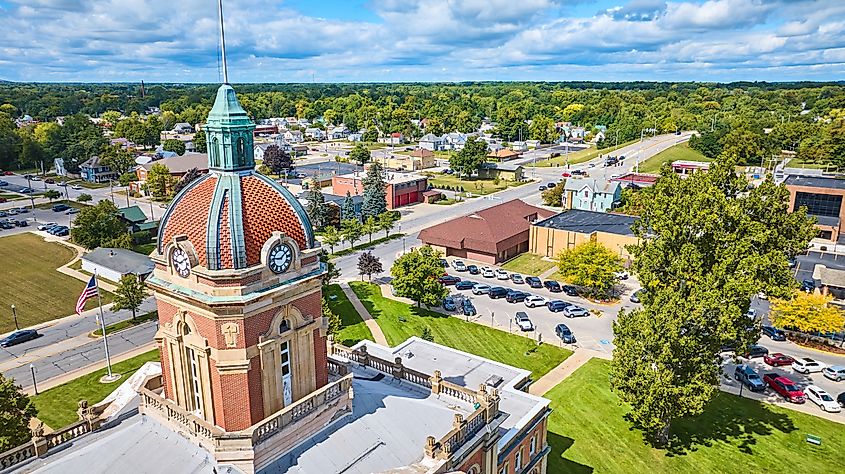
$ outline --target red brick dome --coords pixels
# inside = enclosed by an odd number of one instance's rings
[[[277,183],[262,175],[250,171],[237,173],[213,172],[198,179],[189,185],[176,196],[161,219],[158,236],[158,253],[162,254],[167,245],[176,237],[184,235],[194,248],[199,265],[212,270],[244,268],[261,263],[261,249],[276,230],[296,241],[301,251],[313,247],[314,243],[312,227],[302,206],[289,191]]]

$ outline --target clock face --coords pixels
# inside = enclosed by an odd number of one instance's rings
[[[176,248],[171,252],[171,265],[180,277],[187,278],[190,274],[190,269],[191,267],[190,260],[186,252],[182,249]]]
[[[268,257],[268,266],[273,272],[278,274],[287,271],[291,264],[293,256],[293,251],[290,246],[283,244],[278,244],[270,250]]]

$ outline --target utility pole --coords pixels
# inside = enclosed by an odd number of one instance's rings
[[[13,303],[11,306],[11,308],[13,313],[13,317],[14,323],[16,330],[19,330],[19,327],[16,314],[16,307]]]
[[[38,391],[36,377],[35,372],[36,374],[36,370],[33,364],[30,364],[30,368],[31,374],[34,390],[35,395],[38,395]]]

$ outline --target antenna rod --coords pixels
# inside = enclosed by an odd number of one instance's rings
[[[226,48],[225,43],[224,24],[223,13],[222,0],[218,0],[219,19],[220,25],[221,48],[222,62],[223,76],[223,80],[224,84],[229,84],[228,73],[226,59]]]

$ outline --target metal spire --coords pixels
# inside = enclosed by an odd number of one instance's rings
[[[228,73],[226,58],[226,48],[225,43],[224,24],[223,13],[222,0],[218,0],[219,21],[220,25],[221,51],[222,59],[223,81],[224,84],[229,84]]]

